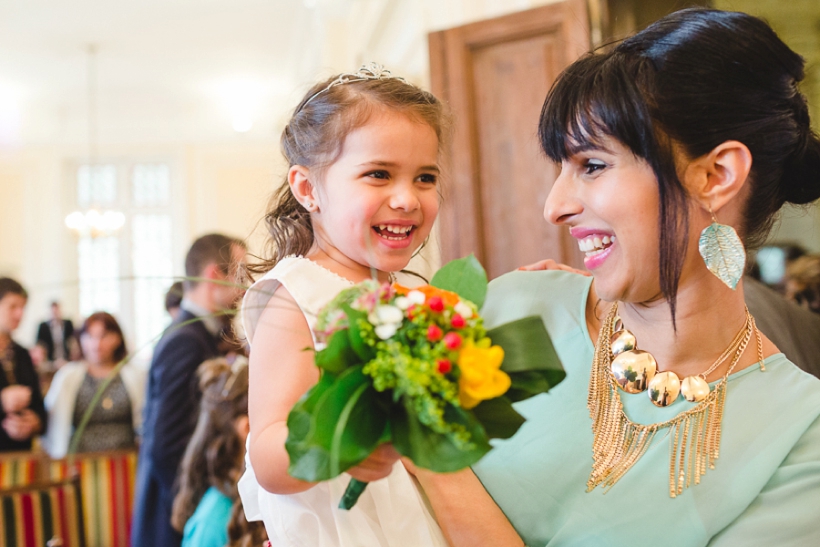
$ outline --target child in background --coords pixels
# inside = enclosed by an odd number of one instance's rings
[[[251,427],[245,473],[238,487],[249,520],[263,520],[273,546],[354,547],[409,545],[416,547],[447,545],[419,491],[391,445],[382,445],[365,461],[333,480],[314,484],[292,478],[288,473],[289,458],[285,448],[288,414],[293,405],[320,377],[313,360],[315,342],[312,332],[318,312],[343,289],[374,276],[384,283],[392,279],[392,273],[402,270],[428,237],[439,209],[439,154],[446,125],[443,106],[435,97],[372,63],[353,74],[338,75],[313,87],[302,100],[281,135],[282,150],[290,166],[286,180],[274,195],[273,206],[266,218],[271,238],[272,258],[252,272],[265,274],[246,292],[242,312],[246,336],[251,345],[249,410]],[[336,507],[351,477],[371,483],[350,512]]]
[[[182,547],[225,547],[228,543],[229,520],[237,496],[236,483],[243,469],[244,447],[248,432],[248,370],[246,360],[240,359],[231,366],[222,358],[205,361],[198,369],[199,385],[202,394],[200,413],[195,430],[181,463],[180,488],[173,505],[172,525],[183,534]]]

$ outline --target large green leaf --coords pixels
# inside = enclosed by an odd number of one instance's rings
[[[486,435],[478,420],[465,410],[449,405],[445,413],[445,420],[452,423],[459,423],[465,426],[470,434],[474,447],[469,450],[463,450],[457,446],[446,436],[435,432],[420,422],[413,411],[405,404],[394,404],[391,409],[390,423],[393,444],[397,451],[412,460],[417,466],[437,472],[452,472],[471,466],[491,449]]]
[[[367,320],[367,314],[362,311],[353,309],[348,305],[344,305],[342,308],[345,312],[348,318],[348,322],[349,326],[348,335],[351,347],[358,358],[360,363],[365,363],[371,360],[375,357],[375,350],[363,340],[359,326],[360,320]]]
[[[470,253],[467,257],[450,261],[435,274],[430,284],[435,287],[456,293],[462,298],[472,302],[480,309],[484,302],[487,291],[488,279],[484,269],[474,255]]]
[[[315,353],[315,362],[317,366],[324,370],[334,374],[338,374],[354,364],[360,362],[357,355],[352,346],[348,329],[343,329],[332,334],[325,348]]]
[[[303,404],[294,406],[288,421],[289,435],[286,445],[290,458],[289,472],[293,477],[310,482],[329,479],[359,463],[372,453],[383,434],[387,421],[388,413],[378,394],[372,386],[372,380],[362,372],[362,366],[357,366],[327,380],[323,377],[311,391]],[[309,426],[305,432],[305,417],[302,413],[309,413]]]
[[[487,434],[488,438],[508,438],[513,436],[525,421],[524,417],[515,411],[510,400],[504,396],[483,401],[471,410],[476,418],[483,426]]]
[[[514,402],[545,392],[559,383],[566,375],[541,318],[537,316],[530,316],[504,324],[487,331],[494,345],[495,343],[504,349],[504,358],[501,368],[511,377],[512,385],[506,396]]]

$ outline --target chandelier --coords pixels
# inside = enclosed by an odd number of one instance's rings
[[[110,236],[115,234],[125,225],[125,216],[122,212],[115,210],[101,210],[96,207],[92,206],[85,210],[77,210],[68,214],[65,219],[65,225],[76,234],[81,237],[89,237],[93,238]],[[97,48],[96,44],[90,44],[87,49],[88,59],[88,131],[89,165],[93,166],[97,158],[97,131],[96,76],[96,58]]]

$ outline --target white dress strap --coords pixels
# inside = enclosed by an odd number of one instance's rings
[[[401,463],[397,461],[389,477],[370,484],[350,511],[340,510],[337,506],[351,477],[346,474],[318,484],[304,492],[288,495],[278,495],[265,491],[258,483],[249,458],[246,452],[246,470],[239,482],[239,491],[248,520],[263,520],[272,547],[446,547],[447,543],[420,489]],[[259,317],[280,285],[285,287],[299,306],[312,331],[320,310],[342,290],[353,285],[348,280],[303,257],[288,257],[281,261],[246,292],[242,307],[242,321],[251,347]]]

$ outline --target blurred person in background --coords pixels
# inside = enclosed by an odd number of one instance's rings
[[[32,440],[35,435],[45,430],[47,418],[37,374],[28,351],[12,339],[12,333],[19,327],[27,301],[27,293],[20,283],[8,277],[2,277],[0,281],[0,364],[3,368],[0,377],[0,452],[31,450]]]
[[[185,449],[196,427],[200,398],[196,372],[200,364],[220,354],[219,346],[224,326],[222,316],[230,314],[243,291],[234,284],[235,267],[244,262],[246,251],[243,241],[220,234],[208,234],[194,241],[186,256],[181,312],[165,333],[155,348],[150,368],[143,426],[143,440],[139,454],[132,534],[132,546],[179,547],[183,536],[170,524],[178,470]]]
[[[121,328],[117,321],[110,313],[96,312],[87,318],[78,333],[79,345],[83,356],[80,360],[66,364],[57,371],[45,399],[45,405],[49,413],[50,429],[43,439],[44,447],[52,458],[63,458],[68,451],[71,440],[100,386],[115,374],[99,399],[77,444],[77,453],[113,450],[135,449],[140,428],[145,395],[146,373],[138,366],[126,362],[119,371],[115,371],[118,364],[127,357],[127,348]]]
[[[176,319],[181,311],[180,307],[183,297],[183,283],[180,281],[176,281],[170,287],[165,296],[165,309],[170,316],[172,321]]]
[[[248,368],[246,359],[237,359],[232,366],[224,357],[204,362],[198,370],[199,384],[202,395],[199,417],[195,431],[187,448],[180,468],[180,489],[174,501],[172,525],[183,534],[182,547],[223,547],[229,543],[229,524],[232,536],[240,538],[264,530],[262,522],[255,522],[250,525],[232,520],[238,517],[234,508],[239,499],[236,484],[244,468],[245,443],[249,430],[248,407]],[[267,538],[263,535],[253,545],[259,546]]]
[[[53,300],[50,306],[51,318],[39,324],[38,329],[36,343],[45,350],[45,358],[52,370],[57,369],[71,358],[71,344],[74,331],[74,327],[71,320],[63,318],[59,302]]]
[[[815,313],[820,313],[820,255],[804,255],[790,263],[787,267],[784,281],[787,298],[799,305]]]

